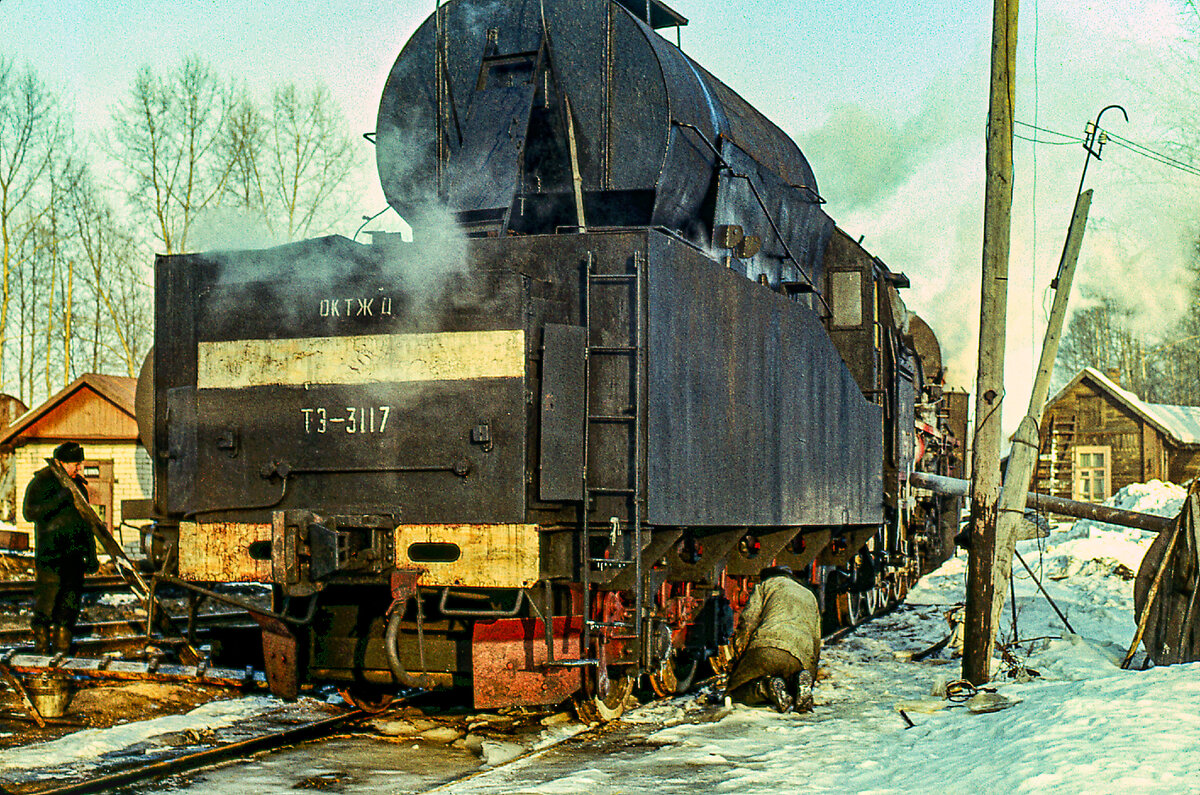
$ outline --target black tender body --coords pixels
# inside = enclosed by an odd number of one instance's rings
[[[810,165],[787,136],[653,29],[687,22],[656,0],[453,0],[417,30],[395,63],[382,98],[375,141],[387,201],[413,226],[413,241],[376,233],[369,244],[332,236],[259,251],[159,257],[156,272],[156,348],[141,385],[143,436],[154,450],[158,540],[178,547],[177,572],[185,581],[246,580],[273,583],[284,618],[265,619],[267,664],[275,690],[288,695],[305,678],[341,679],[356,688],[444,684],[471,678],[479,706],[554,702],[582,688],[602,711],[620,703],[621,683],[645,671],[661,693],[719,650],[759,568],[790,564],[820,588],[829,620],[844,622],[902,596],[910,581],[948,556],[959,504],[909,488],[911,470],[960,474],[966,396],[944,391],[936,337],[898,298],[906,282],[839,230],[824,212]]]

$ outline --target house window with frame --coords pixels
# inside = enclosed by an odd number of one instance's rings
[[[1109,490],[1111,466],[1111,446],[1081,446],[1076,448],[1074,479],[1074,499],[1087,502],[1099,502],[1109,497]]]

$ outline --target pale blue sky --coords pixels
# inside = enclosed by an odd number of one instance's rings
[[[893,267],[912,276],[909,306],[927,317],[942,338],[957,381],[969,387],[974,368],[991,2],[882,1],[845,2],[673,0],[671,6],[691,20],[681,35],[684,50],[792,134],[811,160],[831,216]],[[139,66],[150,63],[165,71],[193,53],[264,91],[281,82],[323,82],[332,90],[354,135],[373,129],[378,97],[391,65],[407,37],[433,9],[434,1],[387,3],[350,0],[266,4],[262,0],[77,2],[58,0],[0,0],[0,53],[30,62],[48,83],[74,104],[81,129],[102,129],[114,102],[126,92]],[[1180,60],[1182,0],[1025,0],[1021,5],[1017,118],[1076,135],[1103,105],[1119,101],[1130,111],[1131,124],[1106,116],[1106,126],[1134,140],[1157,147],[1164,129],[1178,121],[1178,108],[1197,106],[1197,96],[1174,93],[1198,71]],[[1081,283],[1120,294],[1145,316],[1148,328],[1162,328],[1178,297],[1129,288],[1131,284],[1172,285],[1196,227],[1189,208],[1197,206],[1197,180],[1111,147],[1088,174],[1097,195],[1081,261]],[[1035,336],[1040,343],[1044,287],[1054,270],[1083,158],[1078,146],[1038,146],[1018,141],[1010,296],[1009,393],[1005,427],[1014,426],[1026,399]],[[381,195],[373,185],[364,196],[363,213],[383,207]]]
[[[365,129],[372,127],[376,101],[387,71],[407,36],[433,10],[434,2],[383,3],[348,0],[279,4],[233,0],[210,2],[175,0],[125,0],[113,3],[48,0],[3,0],[0,7],[0,52],[32,62],[46,80],[74,97],[83,125],[91,115],[102,113],[129,86],[137,69],[145,63],[170,66],[185,54],[201,54],[224,71],[265,87],[283,80],[321,80],[331,87],[349,117]],[[691,20],[682,33],[683,49],[756,104],[788,103],[782,115],[818,118],[835,99],[871,96],[885,107],[900,108],[914,100],[937,73],[981,54],[990,25],[989,10],[978,2],[973,13],[946,2],[810,3],[770,0],[737,4],[698,0],[677,0],[670,5]]]

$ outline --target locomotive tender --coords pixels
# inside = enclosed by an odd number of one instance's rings
[[[722,645],[759,569],[774,562],[809,574],[834,622],[902,596],[910,581],[951,554],[959,503],[908,487],[913,469],[959,475],[966,395],[944,390],[937,339],[898,297],[906,282],[839,229],[824,212],[813,171],[795,144],[772,123],[656,31],[687,22],[658,0],[450,0],[417,30],[397,58],[383,93],[374,140],[384,195],[413,228],[413,241],[376,233],[368,245],[333,236],[259,251],[162,256],[156,261],[156,345],[140,382],[142,432],[155,462],[155,506],[164,573],[190,583],[259,582],[275,586],[276,610],[259,617],[271,687],[288,696],[306,679],[342,681],[356,701],[372,702],[397,686],[473,685],[476,706],[555,703],[580,692],[601,715],[619,709],[637,675],[648,674],[657,692],[671,692]]]

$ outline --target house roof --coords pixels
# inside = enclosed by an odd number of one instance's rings
[[[84,389],[89,389],[105,399],[120,411],[132,419],[136,419],[135,408],[136,378],[92,373],[88,373],[81,376],[69,385],[40,405],[28,411],[16,419],[5,429],[0,437],[0,445],[11,445],[22,433],[40,420],[69,398]]]
[[[1050,403],[1056,402],[1086,377],[1148,423],[1180,445],[1200,445],[1200,406],[1185,406],[1150,403],[1142,400],[1135,394],[1121,387],[1095,368],[1085,367],[1072,380],[1051,399]]]

